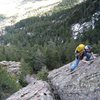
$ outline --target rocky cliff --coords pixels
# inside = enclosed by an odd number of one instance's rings
[[[17,92],[7,99],[5,100],[54,100],[53,93],[52,95],[51,89],[48,83],[47,83],[43,81],[39,80],[40,81],[35,81],[31,83],[26,87],[25,87]]]
[[[64,66],[58,69],[56,69],[50,72],[48,78],[50,81],[53,87],[56,92],[60,97],[60,100],[100,100],[100,57],[99,57],[90,65],[84,64],[81,62],[80,61],[79,67],[74,73],[70,74],[68,74],[69,72],[67,71],[70,65],[70,64]]]
[[[68,64],[58,69],[52,70],[54,71],[49,72],[48,79],[48,83],[43,81],[37,81],[39,80],[34,81],[24,88],[20,90],[7,99],[8,100],[100,100],[100,57],[96,58],[95,61],[91,64],[90,65],[84,64],[81,61],[80,63],[77,70],[74,73],[70,73],[69,71],[69,67],[71,63]]]

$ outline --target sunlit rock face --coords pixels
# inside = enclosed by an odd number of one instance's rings
[[[59,100],[100,100],[100,57],[99,57],[90,65],[88,65],[81,62],[80,63],[77,70],[73,73],[71,74],[68,70],[70,66],[70,64],[68,64],[58,69],[56,69],[50,72],[48,78],[50,81],[56,93],[57,94],[58,94],[60,98]]]
[[[27,86],[21,89],[17,92],[5,100],[55,100],[51,91],[51,89],[48,83],[40,80],[36,81],[35,81],[30,84]]]
[[[86,22],[79,24],[81,23],[76,23],[71,26],[71,28],[72,34],[74,39],[77,39],[77,35],[79,34],[83,34],[81,33],[88,31],[90,29],[94,29],[95,27],[96,22],[99,20],[100,20],[100,11],[97,12],[92,15],[92,16],[90,21]]]

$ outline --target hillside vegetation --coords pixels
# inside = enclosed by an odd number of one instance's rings
[[[73,39],[71,33],[71,25],[75,23],[81,23],[86,21],[89,20],[94,13],[100,10],[100,1],[98,0],[88,0],[79,4],[75,5],[77,6],[72,6],[76,3],[77,0],[63,0],[61,4],[54,8],[54,10],[48,13],[45,13],[44,16],[40,16],[28,18],[29,19],[22,20],[14,25],[9,27],[6,27],[7,34],[5,36],[1,36],[0,39],[1,44],[0,49],[0,60],[12,60],[19,61],[24,58],[25,67],[32,68],[34,73],[39,73],[39,71],[42,71],[42,73],[46,73],[44,72],[50,70],[57,68],[73,60],[74,58],[74,51],[76,46],[80,43],[91,44],[94,48],[94,52],[99,53],[100,53],[100,33],[99,35],[100,29],[100,20],[97,22],[94,30],[90,30],[86,32],[76,40]]]
[[[72,38],[70,29],[72,24],[79,22],[81,23],[86,21],[86,20],[90,19],[91,15],[95,12],[99,10],[99,5],[100,1],[96,0],[87,0],[87,2],[84,2],[71,8],[72,9],[65,9],[65,0],[59,5],[59,6],[55,8],[54,12],[48,13],[47,13],[43,16],[32,17],[21,21],[14,25],[15,26],[7,27],[6,29],[7,33],[5,36],[1,37],[1,43],[6,44],[11,44],[7,47],[8,46],[1,46],[1,54],[0,59],[3,60],[15,60],[17,61],[24,57],[25,61],[25,62],[29,63],[29,65],[33,67],[33,69],[38,71],[39,70],[44,66],[45,66],[49,69],[53,69],[54,68],[59,67],[65,63],[66,63],[72,60],[73,58],[73,52],[77,44],[81,42],[86,43],[90,43],[96,48],[98,48],[99,44],[100,37],[98,33],[99,33],[99,20],[97,24],[96,23],[96,28],[85,33],[84,34],[84,35],[77,40],[73,40]],[[98,51],[100,50],[96,49],[94,50],[100,52]],[[58,9],[59,7],[59,11]]]
[[[25,62],[29,63],[30,66],[34,68],[33,69],[37,71],[41,69],[41,68],[45,66],[49,69],[51,70],[52,69],[59,67],[65,63],[72,61],[73,57],[74,50],[77,44],[81,42],[84,43],[90,43],[95,47],[95,51],[99,51],[98,49],[100,37],[98,33],[99,33],[99,24],[100,20],[96,25],[96,28],[85,33],[84,34],[84,35],[77,40],[73,40],[72,38],[70,29],[71,25],[77,22],[81,22],[80,23],[84,22],[89,19],[93,13],[99,10],[100,1],[98,0],[89,0],[69,9],[65,8],[65,0],[59,6],[55,8],[54,12],[48,13],[47,13],[43,16],[32,17],[21,21],[14,25],[15,26],[7,27],[6,29],[7,33],[5,36],[1,37],[1,43],[6,45],[1,46],[1,54],[0,59],[3,60],[15,60],[17,61],[24,57],[25,61]],[[10,44],[7,48],[6,44]],[[59,11],[58,9],[59,7]]]

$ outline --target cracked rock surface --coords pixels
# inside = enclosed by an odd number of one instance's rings
[[[48,83],[40,80],[36,81],[31,83],[27,86],[21,89],[17,92],[13,94],[13,95],[6,99],[7,100],[55,100],[53,97],[53,95],[51,91],[51,89]]]

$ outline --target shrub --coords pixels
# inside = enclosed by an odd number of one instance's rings
[[[0,66],[0,100],[3,100],[9,96],[13,93],[19,90],[21,87],[18,82],[17,84],[15,78],[9,75],[9,73],[7,73],[3,68],[2,70],[2,66]]]
[[[47,70],[40,70],[42,71],[38,71],[37,75],[38,79],[46,81],[47,80],[48,72]]]
[[[21,85],[21,86],[25,87],[27,84],[27,82],[25,80],[26,75],[31,73],[31,67],[29,67],[29,65],[23,60],[25,59],[21,59],[21,72],[19,77],[19,81]]]

